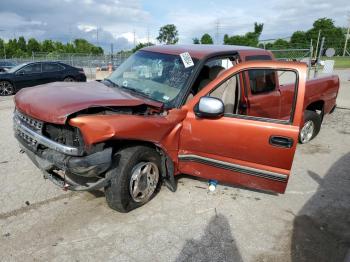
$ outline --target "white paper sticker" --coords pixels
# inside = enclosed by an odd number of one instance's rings
[[[183,53],[181,53],[180,56],[185,67],[186,68],[194,66],[194,63],[189,53],[187,52]]]

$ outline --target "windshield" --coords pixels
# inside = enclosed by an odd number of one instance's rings
[[[14,67],[13,67],[6,72],[10,73],[13,73],[17,71],[19,69],[26,65],[28,63],[23,63],[18,65]]]
[[[143,51],[139,51],[130,57],[114,71],[111,76],[106,79],[112,82],[118,86],[134,91],[150,98],[164,103],[169,104],[174,100],[185,86],[195,66],[185,67],[180,56]],[[193,60],[194,66],[197,60]]]

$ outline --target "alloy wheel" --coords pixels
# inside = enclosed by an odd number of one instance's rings
[[[13,87],[11,83],[7,81],[0,81],[0,96],[6,96],[11,95],[15,92],[14,91]]]
[[[136,202],[146,202],[153,194],[156,190],[159,178],[159,170],[156,164],[152,162],[141,162],[135,166],[132,170],[132,175],[130,180],[130,184],[129,188],[132,199]]]
[[[315,127],[314,122],[310,120],[304,124],[304,125],[300,133],[300,139],[303,144],[309,142],[312,138],[314,133]]]

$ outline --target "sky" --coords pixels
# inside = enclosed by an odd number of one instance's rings
[[[155,0],[151,1],[141,0],[6,0],[0,0],[0,38],[7,39],[22,36],[26,38],[34,37],[40,40],[49,39],[57,41],[68,42],[76,38],[84,38],[93,43],[103,46],[108,51],[112,42],[115,50],[128,49],[134,47],[134,38],[136,43],[150,41],[156,43],[156,39],[160,26],[167,24],[175,24],[179,32],[179,43],[187,44],[192,42],[193,37],[200,38],[202,34],[208,33],[221,44],[224,34],[235,35],[252,31],[254,22],[264,23],[264,28],[261,39],[271,39],[289,37],[295,30],[307,30],[312,27],[313,21],[321,17],[332,18],[337,26],[347,26],[347,13],[350,9],[350,0],[267,0],[261,1],[257,0],[231,1],[218,0],[214,1],[188,0],[177,0],[169,1]]]

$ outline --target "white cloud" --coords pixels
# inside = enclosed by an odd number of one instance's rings
[[[349,7],[348,0],[333,0],[332,2],[323,0],[268,0],[264,1],[252,0],[246,0],[241,2],[220,0],[206,2],[199,0],[178,0],[174,2],[168,2],[160,0],[153,0],[153,8],[145,9],[145,0],[35,0],[0,0],[0,15],[2,23],[0,27],[6,31],[0,33],[0,37],[10,37],[22,35],[29,37],[36,37],[40,39],[50,38],[54,40],[68,41],[74,38],[83,37],[92,42],[97,43],[97,28],[99,37],[99,43],[109,50],[110,43],[115,43],[116,49],[132,47],[134,40],[134,30],[136,35],[136,43],[150,41],[155,42],[159,27],[168,23],[174,23],[178,29],[181,43],[190,43],[194,37],[199,37],[204,33],[210,33],[215,39],[216,31],[216,21],[220,22],[219,30],[220,38],[226,33],[230,35],[241,34],[253,30],[253,22],[264,22],[263,38],[289,37],[294,30],[306,30],[310,28],[314,20],[321,17],[328,17],[334,19],[337,25],[346,26],[346,7]]]
[[[49,0],[45,1],[37,0],[25,1],[15,0],[11,1],[0,0],[1,9],[0,14],[1,20],[6,22],[1,24],[1,29],[5,30],[0,33],[0,37],[8,39],[14,36],[36,37],[42,40],[47,38],[62,41],[69,41],[74,38],[83,37],[96,44],[97,27],[98,29],[99,43],[108,49],[111,43],[116,43],[117,49],[130,48],[130,43],[123,41],[123,34],[136,30],[139,32],[147,32],[144,26],[150,19],[150,14],[143,10],[139,0],[122,0],[124,1],[104,0],[97,1],[91,0],[67,0],[63,1],[59,0]]]

